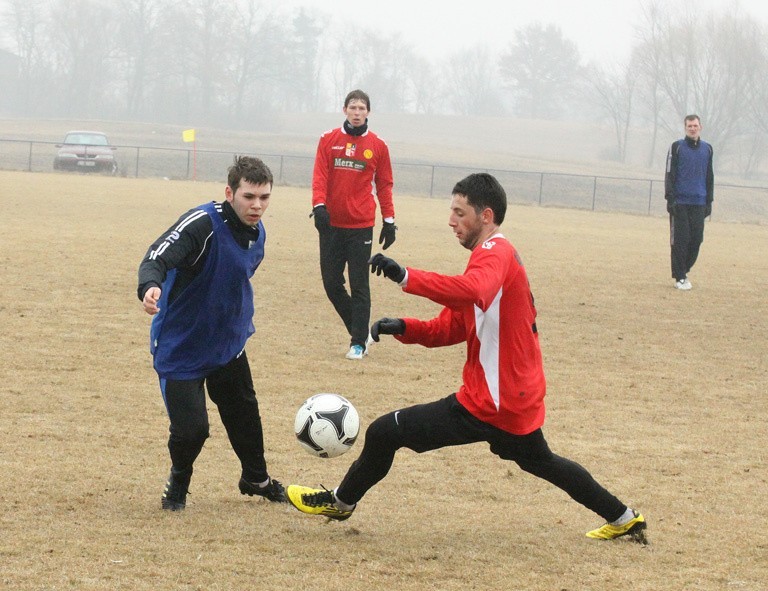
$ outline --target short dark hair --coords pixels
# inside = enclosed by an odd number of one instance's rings
[[[235,193],[243,178],[249,183],[256,185],[267,184],[273,185],[273,176],[271,171],[263,161],[258,158],[249,156],[235,156],[233,164],[228,171],[228,185]]]
[[[471,174],[460,181],[453,187],[452,195],[458,194],[466,197],[469,205],[479,214],[486,208],[491,208],[494,218],[494,223],[501,224],[504,220],[507,207],[507,200],[505,191],[496,178],[487,173]]]
[[[360,89],[356,89],[348,93],[345,99],[344,104],[345,109],[352,100],[360,100],[366,103],[366,109],[370,111],[370,99],[367,93]]]
[[[699,116],[696,114],[690,114],[685,116],[684,121],[685,122],[696,120],[701,121]]]

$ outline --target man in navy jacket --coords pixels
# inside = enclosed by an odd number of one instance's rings
[[[675,141],[668,152],[665,179],[665,197],[670,219],[671,269],[676,289],[689,290],[693,287],[687,276],[697,259],[703,238],[705,218],[711,215],[714,185],[713,160],[713,147],[700,139],[701,125],[698,115],[692,114],[685,117],[685,138]]]

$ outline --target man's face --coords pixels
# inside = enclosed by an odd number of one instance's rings
[[[343,111],[349,124],[354,127],[358,127],[364,124],[369,112],[367,107],[365,101],[358,99],[354,99],[349,102],[347,106],[343,108]]]
[[[484,224],[483,211],[479,215],[472,206],[467,202],[467,198],[463,195],[458,194],[454,194],[450,205],[451,211],[449,218],[449,225],[453,230],[461,245],[470,250],[472,250],[478,243],[485,230]]]
[[[693,140],[699,140],[700,134],[702,128],[699,119],[694,119],[685,121],[685,132],[687,137]]]
[[[242,179],[234,193],[228,185],[225,190],[226,199],[230,202],[239,219],[247,226],[255,226],[264,214],[269,204],[269,199],[271,195],[272,185],[268,183],[262,184],[253,184]]]

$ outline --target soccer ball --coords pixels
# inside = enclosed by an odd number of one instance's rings
[[[353,405],[345,398],[339,395],[330,393],[320,393],[309,398],[300,407],[296,415],[294,427],[295,433],[299,443],[305,450],[314,455],[324,458],[331,458],[339,456],[349,450],[354,443],[359,433],[359,416]]]

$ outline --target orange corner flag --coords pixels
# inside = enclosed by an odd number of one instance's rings
[[[182,131],[182,136],[183,142],[190,143],[195,142],[195,129],[190,129]]]

